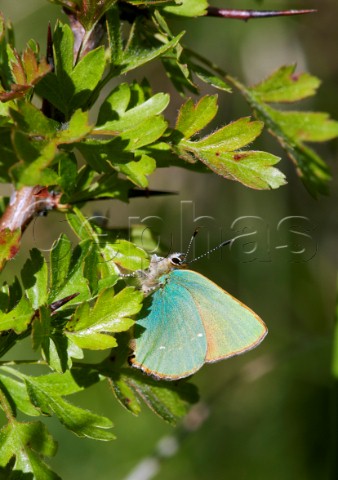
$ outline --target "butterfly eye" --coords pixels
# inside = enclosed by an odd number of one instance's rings
[[[185,257],[182,253],[181,255],[177,255],[170,258],[171,263],[174,265],[182,265],[183,262]]]

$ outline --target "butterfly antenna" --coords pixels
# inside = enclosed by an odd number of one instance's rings
[[[199,231],[201,227],[197,227],[193,233],[189,242],[187,250],[184,256],[184,260],[183,263],[186,263],[186,260],[190,251],[192,245],[195,238]]]
[[[231,239],[223,242],[217,246],[211,249],[199,256],[186,263],[188,263],[189,264],[201,259],[202,258],[227,245],[232,243],[233,239]]]

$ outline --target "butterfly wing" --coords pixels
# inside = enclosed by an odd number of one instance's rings
[[[176,286],[188,291],[193,300],[204,326],[207,340],[207,349],[205,362],[213,362],[233,356],[254,348],[263,340],[267,333],[267,329],[264,323],[252,310],[208,279],[201,275],[193,271],[187,270],[176,270],[171,273],[172,279]]]
[[[152,303],[146,306],[144,316],[137,320],[134,330],[134,339],[133,343],[134,355],[132,362],[133,366],[140,368],[145,372],[159,378],[174,380],[188,376],[194,373],[204,364],[207,352],[207,343],[202,320],[193,296],[183,283],[176,283],[175,270],[166,275],[164,285],[151,296],[146,299]]]

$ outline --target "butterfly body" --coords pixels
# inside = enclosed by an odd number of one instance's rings
[[[156,378],[174,380],[188,376],[200,369],[204,363],[215,362],[244,352],[257,346],[265,337],[267,330],[263,322],[253,311],[209,280],[196,272],[182,268],[185,258],[183,254],[174,254],[167,258],[153,256],[149,269],[139,275],[144,293],[149,296],[145,309],[136,323],[133,344],[134,355],[131,361],[133,366],[140,369]]]

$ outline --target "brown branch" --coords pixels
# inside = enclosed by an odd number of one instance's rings
[[[24,187],[14,192],[11,197],[10,202],[4,213],[0,219],[0,232],[6,229],[13,231],[20,229],[22,233],[34,217],[45,213],[56,208],[61,209],[65,209],[67,205],[61,205],[60,202],[61,194],[50,191],[45,187],[35,186],[33,187]]]
[[[208,7],[206,16],[210,16],[224,18],[238,19],[246,21],[253,18],[262,18],[282,16],[289,16],[306,14],[318,12],[315,9],[297,10],[267,11],[268,10],[243,10],[225,9],[214,7]]]

